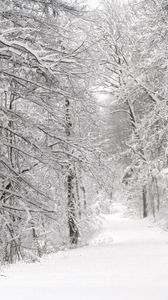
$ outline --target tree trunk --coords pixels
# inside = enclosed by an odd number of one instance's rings
[[[69,229],[70,243],[74,245],[78,244],[79,232],[77,225],[76,214],[75,203],[74,186],[74,176],[73,171],[70,167],[69,172],[69,174],[67,178],[68,184],[68,223]]]
[[[74,194],[75,186],[75,172],[73,164],[69,155],[68,160],[69,158],[68,172],[67,179],[68,199],[68,224],[69,230],[70,244],[73,245],[77,245],[79,236],[79,232],[77,224],[76,204],[75,193]],[[71,135],[71,129],[72,125],[71,121],[70,102],[67,98],[65,103],[66,111],[66,133],[67,139],[69,139]]]
[[[143,218],[146,218],[148,215],[148,210],[147,197],[147,193],[146,186],[143,186],[142,194],[143,204]]]

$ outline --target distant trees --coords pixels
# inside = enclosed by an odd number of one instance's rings
[[[124,3],[124,4],[117,1],[107,1],[102,12],[100,11],[96,29],[101,37],[99,47],[101,54],[101,63],[100,72],[101,84],[106,92],[111,96],[111,122],[113,122],[113,115],[117,115],[123,125],[123,133],[127,125],[127,130],[122,138],[125,148],[121,148],[125,158],[122,162],[127,168],[122,182],[126,182],[130,192],[131,201],[134,202],[144,217],[151,212],[155,218],[165,205],[165,202],[161,204],[159,195],[158,176],[163,169],[167,167],[167,160],[166,156],[167,148],[167,121],[166,117],[167,105],[167,57],[166,53],[167,37],[167,10],[166,1],[152,1]],[[125,113],[127,122],[122,118]],[[118,143],[116,139],[116,148]]]

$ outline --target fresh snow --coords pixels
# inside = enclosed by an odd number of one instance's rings
[[[39,263],[29,264],[21,263],[8,267],[1,271],[0,284],[0,299],[3,300],[168,300],[168,233],[162,231],[152,225],[148,222],[143,220],[135,220],[126,218],[120,213],[116,211],[111,215],[102,215],[102,230],[92,238],[88,246],[61,252],[46,257]]]

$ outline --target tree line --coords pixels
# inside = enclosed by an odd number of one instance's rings
[[[151,212],[155,218],[165,211],[167,190],[165,182],[167,163],[167,1],[148,0],[125,3],[118,1],[107,1],[98,9],[92,10],[83,2],[74,2],[39,0],[5,0],[1,2],[0,17],[0,188],[0,236],[1,262],[13,262],[19,259],[35,259],[45,253],[69,246],[73,247],[83,242],[92,228],[95,214],[93,205],[98,193],[103,190],[111,200],[117,181],[127,191],[129,204],[145,218]],[[101,95],[106,95],[104,102]]]

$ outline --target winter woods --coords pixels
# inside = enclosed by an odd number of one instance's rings
[[[120,123],[117,132],[111,136],[111,140],[117,133],[118,139],[112,149],[120,147],[119,168],[125,169],[125,174],[122,181],[125,185],[130,205],[142,216],[153,215],[155,219],[164,215],[167,210],[167,203],[166,199],[167,191],[166,177],[167,161],[167,28],[167,5],[166,1],[133,1],[127,3],[120,1],[108,1],[105,5],[105,9],[98,16],[102,21],[97,24],[97,30],[102,37],[102,41],[99,47],[102,54],[102,61],[101,84],[106,92],[110,96],[111,102],[108,98],[108,108],[111,112],[111,124],[112,128]],[[118,114],[118,121],[115,119]]]
[[[93,222],[93,205],[100,192],[105,191],[109,198],[113,199],[113,192],[121,182],[128,195],[128,204],[144,217],[152,213],[155,218],[167,210],[167,190],[166,176],[167,162],[167,1],[132,1],[128,3],[116,1],[107,1],[99,9],[92,11],[85,5],[80,2],[25,0],[1,0],[0,14],[0,191],[0,245],[2,262],[13,262],[18,259],[28,258],[33,260],[44,253],[57,250],[68,245],[75,246],[84,242]]]
[[[0,221],[0,235],[1,261],[12,262],[20,258],[41,256],[44,252],[56,250],[61,246],[68,244],[76,245],[82,237],[82,230],[87,231],[89,212],[86,189],[83,182],[83,177],[92,176],[92,171],[91,161],[96,159],[97,151],[94,147],[94,136],[93,132],[96,126],[96,109],[95,100],[89,92],[94,67],[90,63],[89,45],[87,38],[89,31],[89,21],[85,20],[84,7],[80,5],[72,5],[57,1],[26,1],[12,0],[1,3],[0,14],[1,27],[0,32],[0,107],[1,111],[0,126],[1,143],[0,152],[0,190],[1,194]]]

